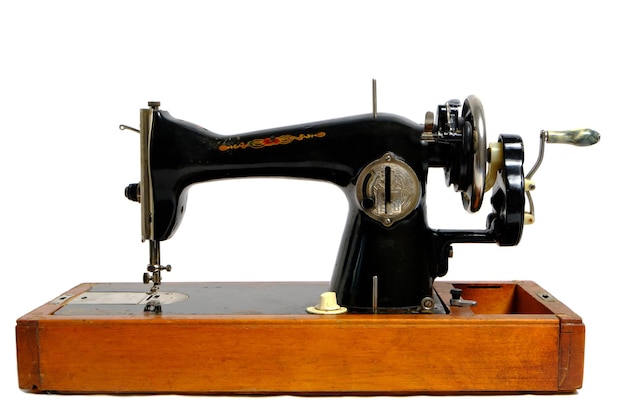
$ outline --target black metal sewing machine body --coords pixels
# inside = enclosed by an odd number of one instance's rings
[[[425,126],[392,114],[369,114],[227,136],[216,134],[193,124],[175,119],[167,112],[153,108],[144,110],[145,152],[141,159],[148,166],[139,188],[149,186],[150,191],[140,190],[142,204],[149,204],[143,221],[148,223],[143,238],[158,242],[170,238],[182,220],[189,188],[192,184],[217,179],[264,176],[315,179],[333,183],[342,188],[349,202],[347,221],[329,290],[336,292],[339,304],[355,311],[416,311],[430,307],[424,304],[433,297],[433,279],[446,274],[452,242],[496,242],[503,245],[516,245],[522,232],[524,204],[523,146],[518,136],[501,136],[506,164],[494,186],[493,213],[488,217],[486,230],[434,230],[429,228],[426,213],[426,182],[429,167],[444,167],[450,184],[461,191],[472,187],[473,134],[471,115],[454,117],[459,127],[440,124],[433,127],[437,138],[425,140]],[[323,203],[311,196],[311,204],[319,205],[323,213]],[[440,119],[446,110],[440,106]]]

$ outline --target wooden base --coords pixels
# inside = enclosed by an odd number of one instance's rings
[[[173,283],[162,286],[162,291],[187,295],[188,299],[162,305],[162,313],[144,312],[145,305],[118,300],[87,303],[98,294],[143,294],[147,287],[140,284],[82,284],[17,320],[16,332],[19,388],[31,392],[89,393],[287,394],[380,394],[520,392],[555,393],[574,391],[582,386],[585,329],[580,317],[533,282],[452,282],[437,281],[435,288],[449,314],[376,314],[312,315],[305,312],[307,306],[315,304],[328,283]],[[475,307],[456,307],[448,305],[452,287],[463,289],[463,298],[478,301]]]

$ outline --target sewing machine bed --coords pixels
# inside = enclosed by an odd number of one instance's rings
[[[145,312],[147,301],[146,285],[130,283],[81,284],[17,320],[16,332],[19,388],[29,392],[88,393],[273,394],[342,394],[497,393],[533,392],[538,393],[572,392],[582,386],[585,328],[581,318],[534,282],[435,282],[441,305],[450,314],[372,314],[308,315],[305,307],[316,304],[327,287],[327,282],[221,283],[165,283],[161,289],[161,313]],[[463,289],[463,298],[478,301],[475,307],[450,307],[449,296],[452,287]]]

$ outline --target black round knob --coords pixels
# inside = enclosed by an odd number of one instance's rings
[[[450,290],[451,295],[453,300],[459,300],[461,297],[462,293],[462,289],[454,288]]]
[[[368,197],[362,200],[361,204],[364,209],[368,210],[374,207],[375,203],[373,199]]]
[[[132,201],[139,202],[140,196],[140,194],[139,183],[132,183],[134,184],[129,184],[125,189],[125,197]]]

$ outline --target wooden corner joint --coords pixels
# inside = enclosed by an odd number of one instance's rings
[[[560,322],[559,353],[559,384],[558,391],[574,391],[582,387],[584,363],[585,327],[580,317],[573,318],[567,315],[559,316]]]

